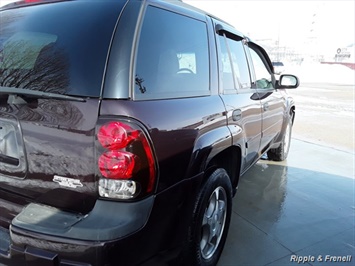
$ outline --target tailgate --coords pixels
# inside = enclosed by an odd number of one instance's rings
[[[48,99],[33,99],[28,103],[16,104],[2,103],[0,109],[0,200],[4,201],[0,211],[2,217],[11,210],[3,210],[12,205],[8,202],[16,203],[20,206],[29,202],[35,202],[77,212],[85,213],[91,210],[97,196],[97,189],[95,185],[94,142],[95,127],[97,119],[98,105],[98,100],[92,99],[85,102],[67,101]]]
[[[8,228],[13,218],[29,203],[41,204],[76,213],[88,213],[93,207],[98,196],[95,175],[94,150],[95,141],[94,137],[103,77],[111,40],[117,20],[125,1],[43,1],[34,3],[30,1],[22,2],[0,9],[1,24],[0,31],[0,227]]]

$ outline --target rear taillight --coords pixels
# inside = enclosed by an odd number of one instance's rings
[[[98,152],[97,157],[98,168],[100,177],[99,184],[99,193],[101,197],[121,199],[130,199],[144,196],[152,192],[155,184],[155,166],[153,153],[145,132],[138,124],[126,121],[106,121],[98,126],[97,135],[98,144],[97,147]]]

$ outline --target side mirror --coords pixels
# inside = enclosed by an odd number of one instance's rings
[[[277,84],[276,88],[279,89],[294,89],[298,87],[299,85],[299,81],[298,77],[294,75],[284,74],[283,76],[282,74],[277,82]]]

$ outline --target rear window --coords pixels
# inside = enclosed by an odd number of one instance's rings
[[[70,95],[100,97],[102,79],[109,46],[116,22],[125,1],[66,1],[57,3],[49,3],[11,9],[0,11],[0,86],[29,89]]]

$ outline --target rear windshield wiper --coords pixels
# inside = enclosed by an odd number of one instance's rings
[[[38,98],[52,99],[65,100],[71,101],[86,102],[85,98],[71,96],[60,94],[48,92],[34,90],[26,89],[21,89],[17,88],[7,87],[0,86],[0,94],[5,94],[21,96],[26,96]]]

